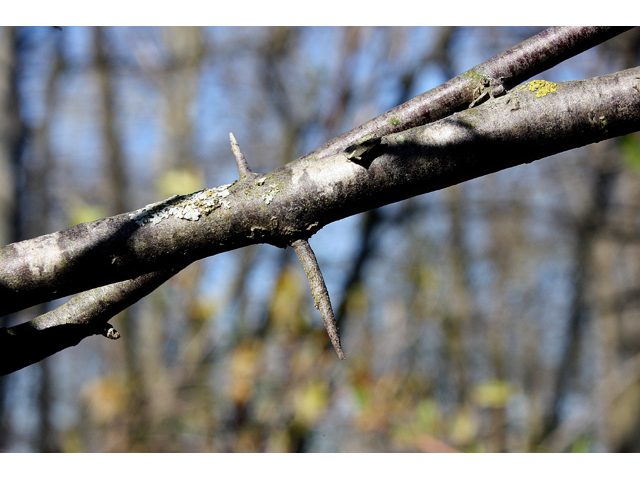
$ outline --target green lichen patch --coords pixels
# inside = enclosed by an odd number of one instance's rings
[[[471,80],[475,82],[481,82],[482,80],[487,78],[486,76],[481,73],[474,71],[471,70],[464,73],[465,76]]]
[[[536,97],[540,98],[545,96],[550,93],[556,92],[557,88],[557,83],[550,82],[543,80],[535,80],[528,82],[524,85],[520,86],[519,89],[523,89],[528,86],[529,91],[536,92]]]
[[[390,125],[395,126],[399,125],[400,124],[400,120],[399,119],[395,117],[390,117],[388,121]]]
[[[198,221],[202,216],[210,214],[214,210],[222,206],[226,208],[230,208],[230,203],[224,199],[230,194],[228,188],[231,184],[218,187],[204,190],[187,195],[175,195],[163,201],[151,204],[144,207],[129,214],[129,218],[134,221],[139,225],[149,224],[154,225],[169,217],[179,218],[190,221]]]

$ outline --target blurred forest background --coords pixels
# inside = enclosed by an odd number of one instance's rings
[[[123,336],[118,342],[95,336],[40,363],[0,379],[0,450],[12,452],[134,451],[245,452],[640,451],[640,137],[636,134],[568,152],[328,225],[311,239],[336,310],[347,360],[338,361],[314,307],[304,274],[292,250],[259,245],[199,261],[112,321]],[[233,182],[237,175],[227,136],[233,131],[254,171],[270,171],[316,148],[329,139],[441,83],[542,30],[534,27],[386,28],[119,28],[0,28],[0,234],[2,245],[137,208],[166,197]],[[635,29],[537,76],[552,81],[582,79],[639,65],[640,29]],[[3,318],[4,326],[28,320],[53,306],[48,305]]]

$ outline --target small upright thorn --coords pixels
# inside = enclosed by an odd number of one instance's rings
[[[324,324],[335,351],[340,359],[344,360],[345,356],[341,347],[337,325],[326,286],[314,253],[306,239],[300,239],[290,243],[296,253],[302,265],[307,276],[314,300],[314,305],[320,312]]]
[[[239,145],[236,140],[233,134],[231,132],[229,135],[230,139],[232,152],[234,156],[237,166],[240,180],[243,180],[252,174],[252,171],[249,166],[245,158],[240,149]]]

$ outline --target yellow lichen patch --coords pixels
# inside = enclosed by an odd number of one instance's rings
[[[541,97],[545,96],[549,93],[557,91],[557,83],[550,82],[543,80],[533,80],[518,88],[522,89],[528,86],[530,92],[536,92],[536,97]]]

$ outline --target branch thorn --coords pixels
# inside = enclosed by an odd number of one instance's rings
[[[241,181],[252,175],[252,171],[240,149],[239,145],[234,136],[232,132],[228,135],[230,136],[231,149],[235,159],[239,174],[239,178]]]
[[[314,300],[314,305],[320,312],[324,324],[332,344],[338,356],[342,361],[345,357],[341,345],[337,325],[326,286],[316,258],[314,253],[306,239],[300,239],[290,243],[296,253],[302,265],[307,276]]]

